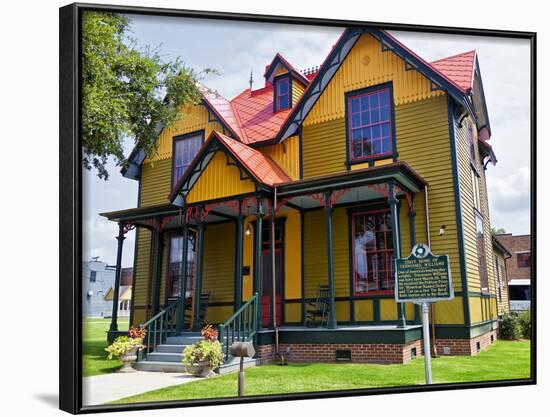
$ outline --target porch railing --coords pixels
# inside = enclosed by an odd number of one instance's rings
[[[258,316],[260,306],[258,293],[254,293],[254,295],[241,306],[231,317],[218,327],[219,334],[218,338],[223,347],[224,357],[226,362],[231,359],[230,348],[235,341],[251,341],[258,329]]]
[[[177,334],[176,317],[177,309],[179,301],[175,301],[144,323],[139,326],[141,329],[145,329],[147,333],[143,343],[145,347],[138,352],[138,361],[143,360],[147,355],[155,350],[157,346],[165,342],[166,338]]]

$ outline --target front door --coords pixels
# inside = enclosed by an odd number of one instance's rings
[[[262,235],[262,273],[261,304],[261,313],[262,325],[265,327],[271,326],[272,322],[273,307],[272,306],[273,283],[272,272],[272,264],[270,224],[268,223],[264,229]],[[281,223],[277,221],[275,231],[275,270],[276,312],[277,324],[281,324],[282,285],[283,267],[283,248],[282,240],[283,240]]]

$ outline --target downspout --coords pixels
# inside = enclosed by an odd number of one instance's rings
[[[431,325],[431,330],[432,334],[431,341],[431,352],[433,357],[436,358],[437,356],[436,342],[435,325],[435,310],[434,303],[430,303]],[[428,194],[428,187],[426,184],[424,187],[425,201],[426,223],[427,243],[431,251],[430,223],[429,213]]]
[[[275,337],[275,353],[280,359],[281,365],[285,365],[285,360],[284,355],[281,354],[279,350],[279,328],[278,328],[276,312],[277,311],[276,304],[277,300],[276,285],[276,268],[275,227],[276,223],[275,221],[276,217],[275,216],[277,208],[277,188],[278,187],[274,186],[274,197],[272,210],[271,227],[271,252],[272,260],[271,258],[272,268],[272,308],[273,322]]]

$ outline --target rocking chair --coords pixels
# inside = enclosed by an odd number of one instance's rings
[[[318,293],[315,302],[308,302],[309,307],[307,311],[306,318],[306,327],[318,327],[319,325],[323,326],[328,324],[328,316],[330,307],[329,300],[329,286],[325,285],[319,284],[318,289]]]

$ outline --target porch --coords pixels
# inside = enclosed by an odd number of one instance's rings
[[[393,283],[390,279],[394,257],[401,257],[402,241],[412,246],[416,239],[415,195],[425,190],[426,184],[406,163],[397,162],[336,175],[278,184],[272,187],[257,187],[257,192],[228,196],[211,200],[189,201],[178,197],[173,204],[140,208],[101,214],[119,224],[117,267],[115,286],[119,285],[120,259],[125,234],[133,228],[146,229],[151,238],[150,272],[147,276],[148,292],[142,309],[132,306],[132,324],[148,327],[154,337],[152,351],[168,337],[176,337],[186,331],[199,331],[204,323],[218,324],[225,350],[233,340],[255,340],[259,349],[265,349],[275,328],[281,336],[280,342],[292,345],[301,340],[311,344],[320,342],[349,344],[356,340],[358,345],[383,344],[405,345],[419,339],[419,313],[412,307],[407,309],[393,301]],[[388,245],[379,256],[385,265],[374,268],[375,272],[359,274],[350,264],[356,256],[352,250],[351,223],[358,208],[366,206],[383,213],[383,236]],[[327,326],[312,329],[304,327],[309,303],[315,300],[317,286],[321,283],[329,286]],[[209,294],[206,316],[202,318],[200,299],[205,293]],[[403,236],[401,218],[409,219],[407,237]],[[118,333],[116,312],[110,330],[111,337]],[[338,224],[339,215],[347,216],[347,226]],[[338,266],[345,262],[348,268],[345,272]],[[365,252],[363,265],[371,261]]]

